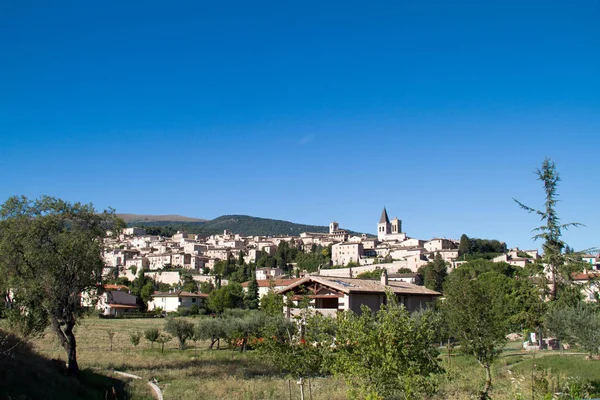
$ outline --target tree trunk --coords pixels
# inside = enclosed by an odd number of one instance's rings
[[[488,392],[491,386],[491,375],[490,364],[488,363],[484,363],[486,364],[482,364],[485,370],[486,374],[486,379],[484,387],[480,394],[480,400],[485,400],[489,399]]]
[[[79,369],[76,356],[76,340],[73,331],[75,324],[74,320],[66,321],[64,331],[61,327],[59,321],[55,317],[51,317],[51,324],[55,332],[60,343],[63,347],[67,354],[67,371],[68,375],[79,376]]]
[[[551,283],[550,296],[550,301],[556,300],[558,288],[556,274],[557,273],[556,269],[554,265],[550,265],[550,269],[552,277],[551,278]]]
[[[300,386],[300,388],[301,400],[304,400],[304,388],[303,383],[304,383],[302,378],[300,378],[298,382],[298,383]]]

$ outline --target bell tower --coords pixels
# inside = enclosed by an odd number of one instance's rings
[[[386,236],[390,234],[391,232],[391,224],[385,207],[384,206],[378,225],[378,240],[384,240]]]
[[[398,234],[402,232],[402,221],[395,217],[391,222],[391,233],[394,234]]]

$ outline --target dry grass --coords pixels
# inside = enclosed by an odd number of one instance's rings
[[[164,355],[156,343],[152,349],[143,337],[138,347],[134,347],[129,340],[129,333],[153,327],[163,330],[165,319],[108,320],[91,317],[86,319],[77,327],[78,357],[81,368],[87,368],[110,375],[111,370],[125,371],[141,376],[145,379],[155,379],[163,390],[165,399],[289,399],[289,380],[264,363],[256,352],[239,353],[228,350],[207,350],[207,343],[199,343],[196,349],[191,341],[185,351],[179,351],[176,340],[166,343]],[[558,377],[563,381],[569,377],[577,377],[583,368],[600,371],[600,362],[586,361],[582,355],[562,356],[553,351],[538,352],[534,361],[531,353],[522,352],[519,343],[510,343],[493,369],[493,379],[492,398],[502,400],[522,398],[543,398],[544,379],[550,383]],[[484,382],[483,370],[472,357],[459,355],[456,351],[449,369],[445,356],[442,363],[448,372],[437,377],[440,390],[432,399],[470,399],[476,397]],[[346,387],[343,381],[333,377],[311,380],[312,399],[338,400],[346,398]],[[45,337],[33,341],[34,349],[50,358],[64,360],[64,353],[52,334],[48,333]],[[150,392],[144,382],[129,383],[128,389],[133,399],[151,399]],[[548,364],[551,374],[546,371],[535,371],[536,392],[532,393],[531,365],[535,362],[538,366]],[[298,384],[291,381],[292,399],[300,399]],[[108,331],[114,332],[113,347],[111,352]],[[308,385],[305,385],[306,399],[310,398]]]
[[[227,350],[207,350],[208,344],[200,341],[194,349],[194,342],[189,342],[186,351],[179,351],[176,339],[165,344],[165,352],[161,354],[160,345],[155,343],[153,347],[143,338],[136,348],[130,343],[129,334],[136,330],[142,331],[152,327],[163,330],[165,319],[135,319],[113,320],[91,317],[83,320],[76,329],[78,360],[81,368],[90,368],[103,371],[119,370],[135,374],[147,379],[155,379],[163,391],[166,399],[289,399],[289,384],[287,379],[262,362],[257,354],[253,352],[240,353]],[[314,400],[322,399],[335,400],[346,398],[344,383],[337,379],[330,377],[311,380],[312,396]],[[64,352],[50,331],[43,337],[33,341],[34,349],[50,358],[65,360]],[[133,381],[129,388],[134,399],[151,398],[145,385]],[[291,382],[292,399],[299,398],[299,388],[296,382]],[[112,350],[111,352],[108,331],[114,332]],[[308,399],[309,389],[305,382],[305,390]]]

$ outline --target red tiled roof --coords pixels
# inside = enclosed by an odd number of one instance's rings
[[[571,275],[574,280],[581,281],[588,280],[591,278],[600,278],[600,272],[594,272],[588,273],[583,272],[579,273],[575,273]]]
[[[129,290],[129,288],[128,287],[124,285],[110,284],[104,284],[103,287],[106,290]]]
[[[258,286],[261,287],[271,287],[272,285],[278,287],[283,287],[288,286],[302,279],[303,278],[292,278],[290,279],[286,279],[264,280],[257,280]],[[246,287],[249,285],[249,281],[242,283],[242,287]]]

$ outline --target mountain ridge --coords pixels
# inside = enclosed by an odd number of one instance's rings
[[[306,232],[325,233],[329,233],[329,227],[318,225],[300,224],[289,221],[243,215],[223,215],[212,220],[203,220],[196,218],[178,216],[185,219],[175,220],[170,220],[162,218],[158,218],[153,220],[151,215],[144,215],[145,219],[130,219],[124,221],[130,226],[138,226],[146,228],[150,233],[170,236],[178,231],[182,231],[203,235],[222,234],[225,230],[245,236],[253,236],[284,235],[297,236],[301,233]],[[362,234],[358,232],[348,231],[349,234]],[[117,214],[120,218],[124,214]],[[137,215],[135,214],[125,214],[126,215]]]
[[[117,213],[116,215],[120,218],[124,220],[127,224],[131,223],[140,222],[157,222],[162,221],[185,222],[205,222],[209,220],[205,219],[178,215],[157,215],[145,214],[123,213]]]

